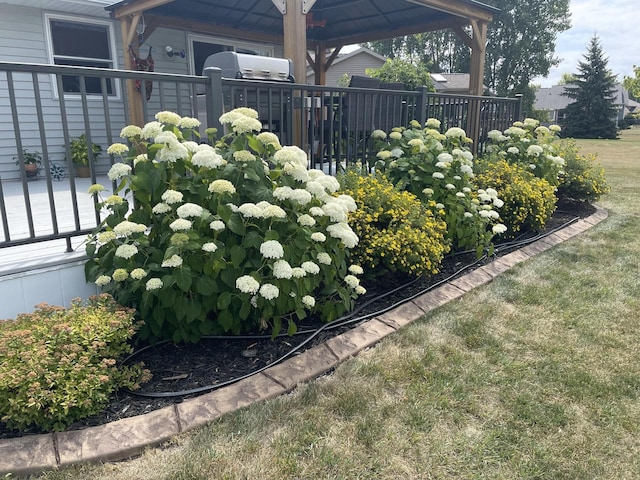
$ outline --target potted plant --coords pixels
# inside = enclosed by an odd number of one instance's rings
[[[89,159],[89,154],[87,142],[85,134],[83,133],[78,137],[71,140],[70,144],[71,158],[76,170],[76,175],[82,178],[86,178],[90,176]],[[102,152],[102,147],[98,144],[92,143],[92,152],[95,161]]]
[[[27,178],[36,178],[38,174],[38,170],[42,163],[42,156],[40,152],[36,151],[31,152],[26,149],[22,149],[22,157],[24,161],[24,165]],[[20,156],[14,156],[13,158],[15,161],[16,165],[20,165]]]

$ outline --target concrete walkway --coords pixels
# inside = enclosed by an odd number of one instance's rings
[[[77,463],[122,460],[140,453],[147,447],[159,445],[174,436],[206,424],[226,414],[255,403],[290,392],[298,385],[316,378],[406,325],[422,317],[434,309],[462,296],[472,289],[485,284],[512,267],[570,238],[583,232],[607,218],[607,212],[600,208],[594,214],[498,259],[373,319],[347,332],[253,376],[230,386],[146,414],[83,430],[28,436],[12,439],[0,440],[0,474],[25,475],[47,469],[56,469]]]

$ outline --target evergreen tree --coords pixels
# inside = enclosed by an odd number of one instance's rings
[[[575,100],[565,108],[565,118],[562,124],[564,136],[576,138],[600,138],[613,139],[618,137],[618,131],[616,119],[618,110],[615,104],[615,100],[617,79],[607,67],[608,60],[604,55],[598,38],[595,34],[591,41],[583,62],[579,62],[578,68],[579,73],[575,74],[574,84],[566,86],[564,95]]]

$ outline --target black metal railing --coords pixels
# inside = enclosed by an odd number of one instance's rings
[[[340,165],[363,162],[372,156],[370,134],[375,129],[389,130],[395,126],[407,125],[414,118],[423,124],[429,117],[439,118],[444,128],[461,127],[474,139],[474,149],[481,152],[488,130],[506,128],[521,116],[519,99],[433,94],[422,88],[415,91],[315,86],[290,83],[221,78],[219,69],[205,69],[205,76],[193,76],[78,67],[0,62],[0,106],[12,115],[0,116],[0,248],[63,239],[69,252],[72,248],[72,239],[87,235],[100,221],[100,213],[94,210],[96,200],[86,193],[89,184],[109,181],[104,176],[114,161],[108,154],[97,156],[89,146],[95,143],[104,147],[118,141],[121,128],[131,123],[132,102],[141,114],[141,124],[153,120],[156,112],[169,109],[183,116],[196,116],[202,121],[202,135],[207,126],[217,127],[222,132],[218,119],[223,112],[241,106],[248,106],[257,110],[264,129],[278,134],[283,145],[296,145],[308,152],[310,165],[334,174]],[[86,179],[75,178],[70,145],[71,140],[85,134],[90,176]],[[35,174],[28,173],[25,152],[40,153],[42,160]],[[128,98],[127,82],[133,82],[144,92],[151,86],[150,97],[135,92],[133,98]]]

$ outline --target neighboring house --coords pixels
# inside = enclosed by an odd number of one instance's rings
[[[536,92],[536,98],[534,104],[534,109],[547,111],[549,115],[549,121],[552,123],[561,123],[564,119],[564,110],[574,100],[564,95],[566,85],[555,85],[549,88],[539,88]],[[630,99],[628,92],[621,84],[616,85],[615,103],[618,107],[617,122],[623,120],[626,115],[635,111],[639,111],[640,104]]]
[[[360,76],[365,76],[368,68],[379,68],[387,61],[385,57],[365,47],[361,47],[356,50],[345,54],[339,54],[326,72],[326,86],[338,86],[338,81],[342,78],[344,74],[351,76],[355,75]],[[309,68],[307,71],[307,84],[315,84],[315,75],[313,69]]]
[[[469,93],[470,73],[432,73],[431,77],[433,81],[435,89],[437,93],[456,94],[468,95]],[[487,87],[483,85],[483,89],[486,93]]]
[[[90,66],[119,69],[125,68],[122,46],[120,23],[111,19],[105,8],[116,0],[0,0],[0,61],[27,63]],[[282,56],[282,46],[242,41],[211,35],[193,34],[185,30],[159,27],[140,48],[140,56],[145,57],[151,52],[156,72],[180,74],[202,74],[202,65],[210,54],[227,50],[271,56]],[[48,77],[40,76],[40,95],[46,115],[48,149],[52,161],[63,161],[65,140],[60,122],[57,87]],[[0,179],[18,179],[20,174],[12,158],[17,154],[15,139],[3,135],[0,139]],[[114,124],[125,124],[122,105],[124,85],[120,82],[112,82],[107,86]],[[35,118],[21,127],[24,147],[31,151],[42,151],[37,123]],[[73,139],[84,132],[79,95],[76,106],[68,102],[67,109],[72,115],[77,111],[77,121],[70,123],[70,135]],[[106,146],[106,139],[104,125],[91,123],[92,141]],[[0,131],[13,131],[12,115],[0,115]],[[65,92],[79,91],[73,77],[68,77],[64,83]],[[33,96],[30,79],[24,76],[24,96]],[[100,84],[87,82],[88,93],[100,94]],[[158,108],[158,93],[154,91],[150,101],[151,110]],[[9,114],[10,107],[6,97],[0,99],[2,111]],[[104,171],[107,164],[107,155],[102,155],[99,170]],[[96,94],[95,106],[101,105],[102,99]],[[171,47],[171,56],[167,52],[167,47]],[[188,96],[182,104],[188,104]]]

